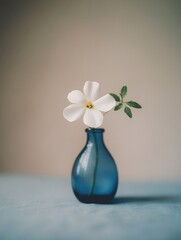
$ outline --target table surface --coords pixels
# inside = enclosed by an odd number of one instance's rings
[[[132,183],[120,182],[116,197],[112,204],[106,205],[80,203],[74,196],[72,192],[69,180],[54,178],[31,176],[0,175],[0,240],[72,240],[92,239],[117,240],[140,240],[144,239],[153,240],[181,240],[181,183]]]

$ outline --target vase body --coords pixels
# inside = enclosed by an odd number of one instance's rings
[[[103,140],[103,135],[104,129],[98,128],[99,129],[86,128],[87,136],[87,141],[83,149],[77,157],[73,166],[72,173],[72,188],[75,195],[79,201],[86,203],[110,203],[113,199],[116,193],[118,185],[118,173],[116,165],[114,160],[110,153],[106,147]]]

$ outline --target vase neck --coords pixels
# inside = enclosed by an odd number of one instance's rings
[[[87,133],[87,142],[95,142],[95,140],[97,144],[100,145],[104,144],[103,138],[103,134],[105,130],[101,128],[88,128],[85,130]]]

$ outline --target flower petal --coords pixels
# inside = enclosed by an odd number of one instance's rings
[[[70,122],[72,122],[79,119],[82,115],[83,116],[84,113],[86,108],[81,104],[73,104],[69,106],[64,109],[63,114],[64,118]]]
[[[84,115],[83,120],[84,124],[90,127],[95,128],[100,127],[102,125],[103,121],[103,114],[95,108],[91,108],[93,109],[87,109]]]
[[[85,95],[87,101],[94,101],[98,98],[100,89],[100,84],[97,82],[87,81],[84,86],[83,91]]]
[[[114,106],[115,108],[116,102],[113,97],[109,94],[107,94],[105,95],[94,102],[93,103],[93,104],[99,111],[106,112],[110,111]]]
[[[68,100],[72,103],[81,103],[85,101],[85,97],[83,93],[82,92],[78,90],[75,90],[69,93],[67,99],[68,97]]]

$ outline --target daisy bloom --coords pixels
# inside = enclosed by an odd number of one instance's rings
[[[97,82],[87,81],[84,86],[83,88],[83,92],[79,90],[75,90],[69,93],[67,98],[71,104],[72,105],[70,105],[64,109],[63,114],[64,118],[70,122],[76,121],[82,117],[83,117],[83,121],[86,126],[93,128],[97,128],[101,126],[103,122],[104,114],[105,113],[109,111],[113,108],[115,107],[116,103],[115,99],[109,94],[107,94],[100,98],[98,98],[100,90],[100,84]]]

